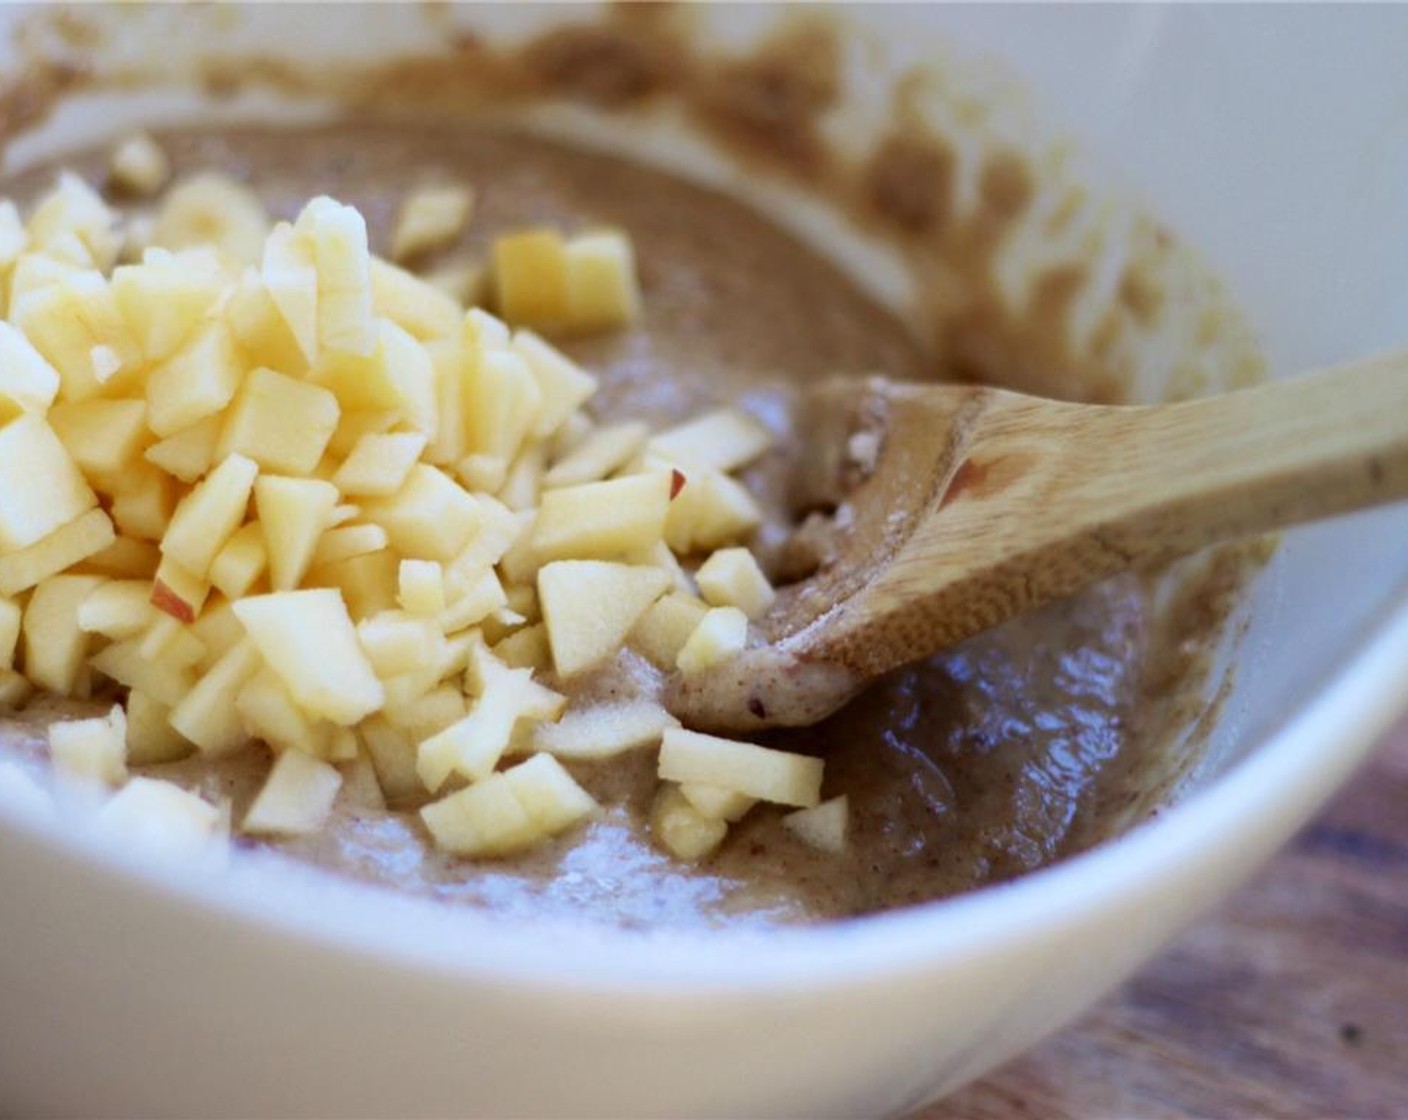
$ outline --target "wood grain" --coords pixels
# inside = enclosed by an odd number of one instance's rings
[[[1406,721],[1387,740],[1373,762],[1293,844],[1217,915],[1181,938],[1166,954],[1074,1026],[980,1083],[925,1111],[914,1120],[980,1120],[1128,1118],[1394,1118],[1408,1116],[1408,734]]]

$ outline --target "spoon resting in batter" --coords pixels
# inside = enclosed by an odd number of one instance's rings
[[[799,538],[811,541],[812,574],[784,589],[755,629],[760,640],[727,662],[670,680],[666,704],[691,727],[734,732],[811,724],[834,712],[874,678],[1125,569],[1152,569],[1214,543],[1408,497],[1408,354],[1398,353],[1218,397],[1159,406],[1099,406],[1050,401],[986,387],[906,384],[876,378],[830,381],[810,396],[799,425],[811,444],[798,473],[798,506],[832,513],[806,524]]]

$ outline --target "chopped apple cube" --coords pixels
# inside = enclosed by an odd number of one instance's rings
[[[337,590],[319,589],[277,593],[240,600],[232,607],[262,655],[300,705],[311,714],[349,727],[381,707],[384,699],[382,687],[362,651],[346,605]]]
[[[287,223],[278,223],[264,242],[261,276],[264,287],[295,340],[305,361],[311,364],[317,359],[319,331],[318,298],[318,274],[315,243],[311,237],[298,233]]]
[[[653,604],[640,619],[629,635],[629,643],[662,671],[670,671],[676,668],[680,653],[709,610],[707,605],[693,596],[676,591],[666,595]]]
[[[667,472],[654,472],[608,481],[545,491],[533,531],[532,546],[540,560],[579,559],[611,559],[628,552],[648,548],[661,539],[671,504],[672,476]]]
[[[442,471],[421,462],[412,468],[405,485],[392,496],[368,501],[362,505],[366,519],[384,527],[394,548],[407,558],[447,561],[459,554],[479,527],[482,517],[476,499]]]
[[[486,569],[467,586],[448,596],[448,605],[437,615],[437,623],[444,633],[454,633],[481,622],[491,614],[507,605],[507,596],[497,575],[492,569]]]
[[[106,279],[99,272],[83,269],[19,297],[12,296],[10,319],[60,375],[60,396],[74,401],[106,394],[131,395],[136,375],[143,363],[141,348],[129,330]],[[111,372],[101,378],[94,362],[94,350],[102,350],[102,367],[109,369],[111,356],[117,356],[119,376]]]
[[[747,641],[748,618],[741,610],[731,607],[711,608],[690,636],[677,657],[676,667],[685,674],[694,673],[725,661],[745,649]]]
[[[715,551],[696,573],[695,578],[704,599],[714,607],[732,606],[742,610],[749,619],[757,619],[767,612],[775,597],[774,590],[751,552],[744,548],[736,547]]]
[[[709,551],[741,542],[762,523],[762,514],[756,502],[744,487],[728,475],[714,470],[691,473],[687,483],[670,504],[664,530],[665,540],[676,554],[685,555],[700,551]]]
[[[824,763],[821,759],[679,729],[664,731],[660,755],[659,772],[661,780],[712,785],[740,792],[760,800],[806,808],[818,806]]]
[[[129,692],[126,709],[127,729],[126,733],[127,759],[132,766],[153,765],[176,761],[189,755],[194,746],[170,725],[170,707],[144,692],[135,689]]]
[[[551,652],[545,625],[540,623],[519,630],[505,637],[493,646],[494,655],[512,668],[526,668],[536,670],[546,670],[552,667]]]
[[[116,303],[147,361],[160,362],[170,357],[193,333],[215,304],[226,284],[226,276],[219,254],[207,247],[174,253],[161,249],[147,249],[140,264],[123,265],[113,272],[111,284]]]
[[[376,315],[387,317],[422,341],[448,337],[458,330],[463,317],[462,307],[439,289],[409,272],[373,256],[370,268],[373,308]]]
[[[337,589],[343,596],[352,617],[359,620],[383,610],[394,609],[397,605],[398,558],[391,549],[361,555],[318,567],[309,572],[304,582],[306,586]]]
[[[648,444],[648,451],[688,470],[713,470],[730,472],[748,464],[768,450],[772,443],[772,436],[762,424],[750,415],[737,409],[723,408],[704,414],[657,435]]]
[[[348,525],[327,530],[318,540],[313,557],[313,566],[333,564],[346,559],[380,551],[387,548],[389,542],[386,533],[379,525]]]
[[[783,817],[782,824],[805,843],[821,851],[833,854],[840,854],[845,851],[848,827],[848,799],[846,795],[840,795],[811,808],[799,810]]]
[[[445,607],[445,595],[443,571],[440,565],[432,561],[416,560],[401,560],[399,567],[399,589],[398,600],[403,608],[412,615],[430,617],[438,615]]]
[[[19,603],[11,599],[0,598],[0,668],[8,669],[13,666],[15,653],[20,635],[23,611]]]
[[[498,500],[512,511],[521,511],[538,508],[546,462],[546,449],[543,443],[525,444],[508,471],[503,485],[498,492]]]
[[[463,397],[464,405],[465,447],[471,453],[512,461],[523,447],[524,441],[534,428],[544,403],[541,389],[527,362],[511,349],[493,348],[476,353],[465,361]]]
[[[412,468],[416,465],[427,443],[426,437],[419,432],[363,435],[331,479],[340,492],[351,497],[384,497],[392,495],[404,485]]]
[[[316,469],[338,423],[340,412],[336,397],[326,389],[262,368],[252,371],[228,412],[219,446],[222,454],[241,453],[269,472],[294,476],[307,476]]]
[[[416,744],[409,732],[393,726],[380,716],[372,716],[360,725],[360,737],[370,756],[382,791],[388,801],[398,801],[420,792],[423,787],[416,770]]]
[[[265,540],[266,527],[256,522],[243,525],[230,537],[212,562],[209,574],[211,584],[231,601],[241,598],[253,588],[265,571],[268,563],[268,555]]]
[[[53,429],[83,473],[93,479],[111,478],[139,456],[146,436],[146,404],[139,400],[114,400],[94,399],[81,402],[63,402],[52,408],[47,416]]]
[[[171,174],[170,162],[165,152],[148,133],[138,132],[123,140],[113,152],[109,164],[109,181],[121,190],[138,195],[153,194],[162,187]]]
[[[226,175],[206,172],[191,176],[174,186],[163,199],[152,234],[152,244],[173,250],[214,245],[231,263],[243,265],[256,262],[269,232],[269,219],[261,201],[252,190]]]
[[[416,617],[402,612],[383,612],[361,622],[357,627],[357,634],[363,650],[377,675],[383,678],[425,669],[437,664],[443,652],[443,637],[433,618]]]
[[[531,433],[538,438],[546,438],[552,434],[595,393],[598,383],[596,378],[582,369],[565,355],[531,331],[521,330],[515,332],[512,341],[513,350],[527,364],[541,391],[541,404]]]
[[[684,783],[679,786],[680,791],[693,807],[705,816],[732,823],[742,819],[758,800],[736,790],[700,783]]]
[[[277,675],[267,668],[259,670],[242,685],[234,703],[247,735],[261,740],[277,751],[298,751],[316,758],[327,758],[330,745],[330,725],[312,719],[300,708]]]
[[[545,837],[555,835],[600,812],[600,807],[593,797],[576,782],[558,760],[547,754],[540,754],[504,772],[502,777],[537,828]]]
[[[101,807],[94,822],[104,833],[117,838],[126,848],[135,848],[149,857],[187,859],[212,851],[212,844],[218,837],[223,841],[220,809],[172,782],[144,777],[133,779]]]
[[[219,440],[224,421],[224,414],[217,412],[179,431],[147,448],[143,456],[147,461],[184,483],[193,484],[207,473],[216,460]]]
[[[543,833],[526,810],[503,775],[496,775],[422,808],[420,814],[438,847],[451,854],[470,857],[503,855],[532,846],[543,838]]]
[[[508,476],[508,462],[500,456],[485,454],[473,454],[463,457],[455,467],[455,473],[471,492],[496,493],[503,487]]]
[[[474,650],[472,668],[479,679],[478,697],[464,718],[419,745],[417,768],[425,787],[432,792],[437,791],[451,774],[458,774],[471,781],[479,781],[491,774],[508,747],[515,725],[520,721],[554,720],[560,716],[567,699],[532,680],[531,671],[509,669],[481,647]]]
[[[234,397],[244,373],[244,363],[231,332],[222,320],[212,320],[199,330],[188,342],[152,371],[147,384],[148,422],[153,432],[162,437],[170,436],[224,409]]]
[[[60,381],[58,372],[15,326],[8,322],[0,321],[0,396],[7,396],[15,401],[26,411],[43,415],[53,402],[59,391]]]
[[[82,245],[89,260],[104,269],[110,268],[117,256],[120,238],[116,230],[117,216],[90,185],[77,175],[66,171],[60,173],[56,187],[41,200],[29,219],[27,229],[29,244],[39,247],[47,247],[66,236],[75,236]]]
[[[0,426],[0,477],[6,481],[0,488],[0,554],[17,550],[36,543],[97,505],[97,498],[54,430],[44,419],[36,415],[23,414]]]
[[[631,700],[571,709],[555,724],[542,723],[533,727],[529,747],[566,760],[580,761],[604,759],[630,751],[658,745],[665,730],[680,727],[678,721],[657,703],[647,700]]]
[[[107,646],[91,659],[92,668],[114,681],[134,691],[140,691],[161,704],[170,707],[180,703],[194,685],[195,677],[188,669],[149,660],[141,655],[139,639],[129,639]]]
[[[78,624],[78,613],[84,599],[103,582],[99,577],[59,575],[44,581],[35,588],[25,609],[22,625],[24,673],[35,686],[60,696],[72,696],[84,665],[89,636]]]
[[[468,223],[474,196],[471,190],[463,186],[443,185],[417,189],[406,198],[399,211],[392,239],[392,257],[399,261],[446,246],[460,234]]]
[[[159,610],[182,623],[189,624],[196,620],[209,594],[211,585],[168,556],[164,556],[153,579],[151,602]]]
[[[50,725],[48,731],[50,758],[55,769],[65,775],[109,785],[118,785],[127,778],[126,751],[126,719],[122,707],[115,704],[106,717],[56,722]]]
[[[267,367],[292,375],[302,374],[308,367],[309,360],[265,285],[260,270],[250,267],[245,269],[229,292],[224,303],[224,316],[251,365]]]
[[[558,231],[547,229],[529,229],[498,237],[493,244],[493,263],[497,310],[507,322],[537,327],[560,327],[567,323],[569,316],[569,300],[566,247]]]
[[[644,447],[649,430],[643,423],[631,422],[597,429],[589,434],[567,455],[557,461],[543,478],[543,486],[549,488],[580,485],[603,480],[629,462]]]
[[[355,208],[337,202],[324,196],[310,201],[296,224],[301,227],[311,217],[317,270],[317,322],[319,346],[328,350],[356,354],[369,354],[377,344],[377,335],[372,310],[369,249],[365,220]]]
[[[620,231],[609,230],[580,235],[568,241],[566,251],[569,320],[573,330],[588,332],[621,329],[639,318],[641,301],[632,245],[627,235]]]
[[[204,577],[215,557],[243,522],[258,473],[257,464],[239,453],[231,453],[180,502],[159,545],[163,555],[179,564],[193,576]]]
[[[310,566],[317,543],[327,526],[332,511],[338,500],[338,490],[330,483],[315,479],[278,477],[265,475],[255,483],[255,505],[259,521],[263,528],[273,591],[287,591],[297,587]]]
[[[427,344],[427,352],[431,355],[436,394],[437,427],[424,454],[425,460],[435,465],[449,465],[462,459],[466,453],[466,380],[464,368],[464,349],[457,338],[447,338]]]
[[[177,493],[174,481],[160,469],[146,462],[139,462],[129,467],[113,485],[112,519],[123,535],[148,541],[159,541],[169,526],[175,508]]]
[[[160,661],[179,667],[197,666],[205,657],[206,651],[203,643],[185,625],[166,614],[158,613],[142,638],[139,647],[139,652],[149,660]]]
[[[391,430],[401,419],[397,409],[382,410],[343,410],[326,453],[336,459],[344,459],[351,454],[362,437],[366,435],[383,434]]]
[[[402,707],[388,706],[382,714],[386,721],[409,735],[414,744],[430,738],[461,720],[467,715],[471,701],[465,696],[460,683],[440,685],[424,693],[412,703]],[[417,777],[416,788],[423,788]]]
[[[727,835],[728,823],[721,819],[703,814],[686,799],[677,786],[667,784],[660,787],[653,806],[651,816],[652,834],[668,852],[680,859],[692,861],[706,856],[721,844]]]
[[[669,578],[657,568],[592,561],[559,561],[546,566],[538,573],[538,593],[557,672],[564,677],[576,675],[614,655],[622,646],[628,633],[650,605],[668,589]]]
[[[393,322],[382,320],[374,324],[375,343],[367,354],[352,354],[342,351],[326,351],[310,374],[316,382],[333,392],[342,408],[349,411],[366,412],[393,411],[396,417],[428,437],[436,432],[439,420],[434,366],[429,350],[413,336]]]
[[[171,726],[209,758],[225,754],[247,743],[248,736],[236,705],[237,698],[244,684],[260,669],[260,655],[253,642],[246,641],[238,644],[217,661],[173,707],[169,717]]]
[[[77,616],[80,629],[115,640],[129,638],[144,632],[158,617],[150,602],[151,582],[144,580],[115,580],[97,587],[87,596],[79,608]],[[4,662],[3,629],[3,617],[0,618],[0,664]],[[4,603],[0,601],[0,616],[4,613]]]
[[[16,595],[108,548],[116,540],[112,523],[102,509],[94,509],[60,527],[48,536],[26,548],[0,556],[0,595]]]
[[[279,757],[241,825],[241,830],[248,834],[284,836],[305,835],[318,831],[329,816],[343,779],[335,768],[300,751],[285,751]]]

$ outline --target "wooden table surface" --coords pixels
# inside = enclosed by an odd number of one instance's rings
[[[1408,1118],[1408,726],[1406,721],[1384,742],[1372,763],[1287,850],[1215,915],[1185,935],[1145,970],[1072,1027],[988,1078],[921,1114],[916,1120],[973,1120],[1138,1118]]]

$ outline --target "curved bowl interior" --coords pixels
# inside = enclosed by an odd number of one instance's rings
[[[1389,509],[1292,532],[1256,586],[1232,686],[1193,796],[1124,838],[1011,886],[858,923],[756,936],[614,938],[608,933],[517,930],[294,875],[279,887],[250,874],[215,882],[138,866],[27,821],[1,819],[0,1006],[30,1010],[0,1020],[0,1096],[22,1112],[186,1113],[851,1115],[902,1111],[979,1074],[1077,1013],[1240,880],[1315,809],[1356,764],[1399,708],[1408,648],[1408,512]],[[1044,112],[1071,126],[1106,170],[1143,196],[1222,273],[1259,332],[1276,376],[1408,343],[1408,217],[1400,190],[1408,178],[1408,79],[1400,63],[1408,21],[1403,9],[1141,7],[880,7],[853,14],[891,46],[896,66],[940,37],[961,53],[998,56],[1029,81]],[[296,6],[252,18],[245,32],[298,57],[371,54],[412,35],[406,8],[336,9],[332,16]],[[506,7],[459,14],[509,36],[545,14]],[[59,143],[116,127],[100,115],[55,131]]]

